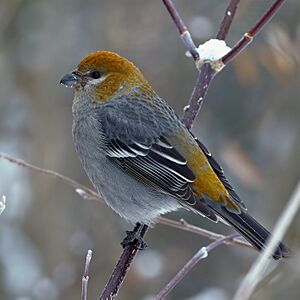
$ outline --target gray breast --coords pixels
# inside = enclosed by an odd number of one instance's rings
[[[148,224],[153,223],[156,217],[167,212],[175,210],[180,207],[176,199],[143,184],[123,171],[105,155],[105,136],[102,129],[100,120],[96,119],[92,111],[86,111],[82,110],[80,114],[74,115],[73,122],[73,138],[76,150],[84,168],[93,185],[109,206],[121,216],[131,222],[138,222]]]

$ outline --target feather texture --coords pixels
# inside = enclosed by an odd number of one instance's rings
[[[163,136],[154,143],[150,145],[134,143],[128,145],[118,140],[112,140],[107,143],[107,154],[111,159],[116,164],[129,174],[145,184],[157,189],[174,197],[184,206],[196,211],[200,214],[209,218],[213,221],[217,221],[216,216],[208,206],[199,199],[196,198],[190,185],[195,179],[194,175],[187,165],[187,161],[182,156]]]

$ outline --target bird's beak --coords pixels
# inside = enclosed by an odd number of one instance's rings
[[[63,77],[60,81],[60,85],[61,84],[68,88],[75,88],[79,86],[81,81],[81,76],[75,71],[68,73],[65,75]]]

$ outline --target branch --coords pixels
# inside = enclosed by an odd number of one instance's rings
[[[103,200],[96,192],[89,188],[79,183],[72,179],[57,172],[47,169],[41,168],[37,166],[31,164],[20,159],[15,158],[7,154],[3,153],[0,152],[0,158],[4,159],[10,162],[19,166],[24,167],[33,171],[35,171],[52,177],[57,178],[62,181],[73,187],[77,193],[81,195],[83,198],[88,199],[98,200],[99,201],[104,202]]]
[[[223,56],[221,60],[225,67],[225,65],[226,65],[231,61],[244,49],[248,46],[257,35],[260,31],[272,18],[278,11],[281,6],[285,1],[286,0],[276,0],[270,8],[254,26],[246,33],[244,35],[238,43],[234,46],[230,52]]]
[[[217,240],[225,238],[226,236],[206,230],[196,226],[192,225],[181,219],[180,222],[176,221],[163,217],[159,217],[158,220],[160,224],[167,225],[167,226],[179,229],[193,233],[197,234],[212,240]],[[232,245],[237,245],[242,247],[249,248],[254,250],[255,248],[249,243],[240,236],[233,238],[229,240],[225,240],[223,244]]]
[[[0,216],[2,214],[6,207],[6,197],[4,194],[0,200]]]
[[[83,275],[82,280],[82,281],[81,300],[87,300],[87,291],[88,287],[89,273],[89,268],[92,257],[92,250],[88,250],[86,257],[85,266]]]
[[[177,28],[179,32],[181,38],[188,51],[189,51],[194,60],[194,61],[198,61],[200,59],[199,54],[195,45],[191,37],[191,35],[186,26],[184,22],[180,16],[173,3],[172,0],[162,0],[167,9]]]
[[[116,297],[120,287],[128,271],[132,261],[138,251],[139,243],[140,242],[136,241],[128,245],[124,250],[112,274],[101,295],[100,300],[113,299]],[[148,226],[144,225],[141,231],[140,237],[143,238],[146,233]]]
[[[211,243],[207,246],[200,249],[182,268],[170,281],[159,293],[155,298],[155,300],[162,300],[166,298],[167,296],[176,286],[192,269],[200,260],[207,258],[209,253],[216,248],[238,236],[238,234],[233,234],[228,236],[224,236]]]
[[[273,234],[267,244],[265,249],[252,266],[250,270],[242,282],[240,286],[235,295],[234,300],[238,300],[241,299],[246,300],[250,298],[253,293],[255,288],[259,282],[271,260],[270,258],[274,252],[294,218],[298,211],[300,206],[300,180],[297,186],[294,191],[285,209],[277,222],[273,231]]]
[[[230,28],[234,17],[236,13],[237,8],[240,1],[241,0],[231,0],[226,10],[222,21],[218,32],[216,38],[224,41]]]
[[[199,74],[188,105],[185,108],[183,117],[183,121],[187,128],[190,129],[202,106],[203,101],[208,89],[210,83],[216,74],[218,72],[231,61],[246,47],[250,44],[253,39],[267,22],[276,14],[285,0],[276,0],[267,12],[263,16],[243,37],[231,50],[218,61],[212,62],[203,62],[200,57],[192,53],[191,49],[198,51],[197,50],[188,30],[179,15],[172,1],[170,0],[163,0],[163,1],[180,33],[182,39],[182,32],[186,32],[188,37],[188,42],[184,40],[184,44],[191,54],[199,70]],[[229,3],[217,34],[217,39],[225,39],[231,25],[239,3],[239,0],[231,0]]]
[[[205,97],[210,83],[216,73],[213,69],[209,63],[204,63],[199,70],[199,74],[188,105],[184,108],[184,114],[182,120],[188,129],[191,129],[193,123],[197,115],[201,108],[204,97]],[[196,66],[201,59],[198,52],[196,47],[186,26],[181,18],[172,1],[173,0],[162,0],[175,24],[179,32],[184,44],[188,50],[191,54],[196,64]],[[225,40],[225,38],[229,29],[235,14],[237,3],[240,1],[235,0],[231,0],[227,8],[222,22],[221,23],[217,36]]]
[[[187,128],[191,129],[194,121],[198,114],[201,109],[203,101],[206,95],[211,81],[217,73],[210,63],[203,63],[199,69],[199,74],[188,105],[187,105],[182,119]],[[236,12],[237,6],[240,0],[231,0],[226,10],[222,21],[216,37],[223,40],[225,39],[229,30]],[[196,63],[197,66],[197,60]]]
[[[209,85],[211,81],[214,77],[216,73],[212,68],[210,64],[208,63],[204,63],[200,69],[195,87],[194,87],[189,103],[185,108],[182,120],[188,129],[191,129],[194,121],[196,118],[202,106],[203,101],[207,93]]]

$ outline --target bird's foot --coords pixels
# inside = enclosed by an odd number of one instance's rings
[[[122,247],[125,248],[129,245],[136,243],[137,245],[137,249],[140,250],[144,250],[147,246],[143,239],[140,235],[141,234],[141,230],[143,227],[144,226],[138,223],[137,223],[134,229],[130,231],[126,231],[126,236],[121,243]]]

